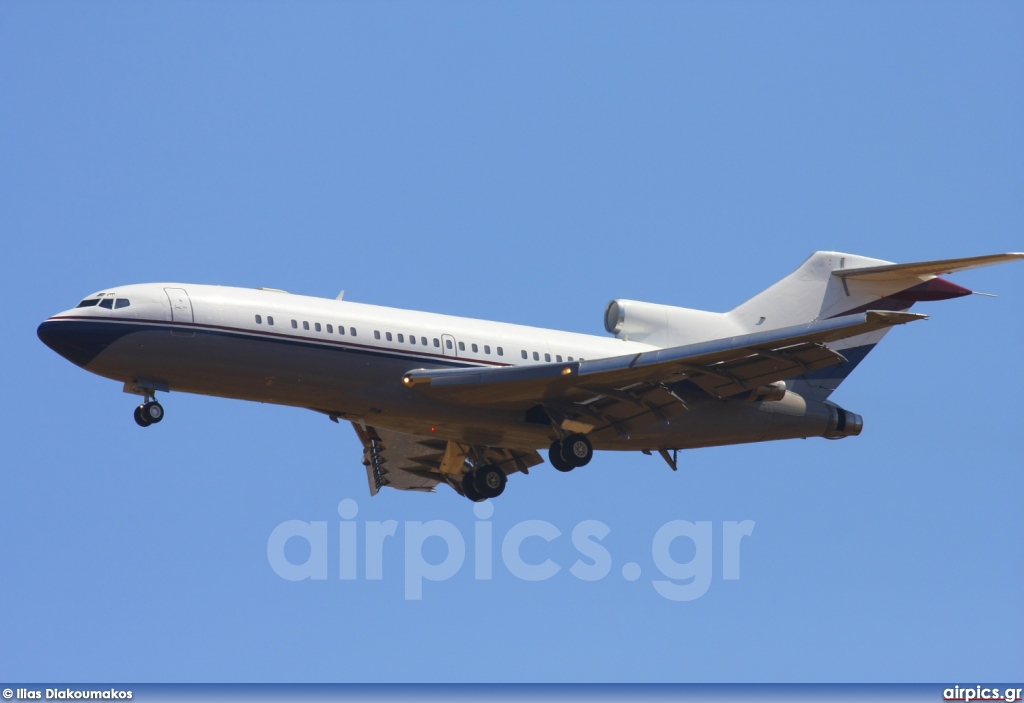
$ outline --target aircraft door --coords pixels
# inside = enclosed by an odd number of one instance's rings
[[[173,322],[190,324],[194,322],[194,315],[191,301],[186,291],[180,288],[164,288],[170,304],[172,319]],[[171,335],[190,337],[195,335],[194,329],[172,326],[171,331]]]
[[[171,307],[172,317],[172,321],[179,322],[194,323],[194,315],[190,299],[186,291],[180,288],[165,288],[165,292],[168,297]]]
[[[443,354],[446,356],[457,357],[457,349],[455,340],[453,336],[448,334],[442,334],[441,339]]]

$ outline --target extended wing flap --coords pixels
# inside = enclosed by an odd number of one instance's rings
[[[366,468],[371,495],[375,495],[382,487],[387,486],[403,490],[414,490],[432,492],[437,484],[443,482],[444,478],[435,472],[443,454],[433,446],[421,443],[425,438],[352,423],[364,449],[363,462]]]
[[[791,327],[630,355],[579,362],[482,369],[417,370],[406,373],[402,380],[405,385],[446,402],[484,407],[522,408],[552,400],[582,400],[593,395],[593,387],[619,388],[636,383],[663,383],[696,376],[703,377],[715,374],[722,379],[722,391],[731,391],[730,384],[740,391],[805,373],[804,365],[812,369],[842,362],[842,356],[824,347],[826,343],[925,318],[919,314],[879,311],[870,311]]]
[[[447,482],[457,490],[462,473],[445,474],[442,470],[449,443],[431,436],[420,436],[352,422],[353,426],[364,448],[363,462],[366,468],[371,495],[376,495],[381,488],[387,486],[401,490],[433,492],[436,485]],[[507,475],[519,471],[527,473],[529,468],[544,461],[535,450],[498,447],[478,447],[466,445],[461,455],[463,461],[468,453],[472,453],[478,464],[499,465]]]
[[[820,343],[808,343],[777,350],[760,349],[748,357],[732,362],[722,362],[708,366],[693,365],[691,378],[706,391],[721,398],[726,398],[754,388],[837,364],[846,360],[841,354]]]

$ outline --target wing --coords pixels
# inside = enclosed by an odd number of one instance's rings
[[[377,427],[351,423],[364,447],[363,463],[366,467],[371,495],[375,495],[384,486],[405,490],[434,492],[435,486],[441,483],[449,483],[457,492],[462,493],[461,480],[469,458],[475,459],[478,465],[499,465],[507,475],[519,471],[527,473],[529,468],[544,461],[532,448],[526,450],[456,444],[432,437],[413,435]]]
[[[455,404],[525,411],[539,405],[565,428],[586,431],[598,425],[610,425],[627,438],[623,423],[641,414],[652,413],[662,419],[667,407],[682,401],[674,392],[671,385],[687,379],[716,397],[731,398],[745,394],[771,393],[767,385],[845,361],[842,355],[826,347],[826,343],[925,318],[919,314],[879,311],[871,311],[787,328],[623,356],[569,363],[508,367],[409,371],[402,379],[406,385],[442,401]],[[578,427],[580,417],[587,428]]]
[[[826,347],[825,343],[925,318],[918,314],[881,311],[871,311],[808,324],[684,346],[579,362],[496,368],[426,369],[410,371],[402,378],[405,384],[433,397],[453,403],[503,408],[512,408],[553,399],[574,399],[592,396],[595,389],[605,390],[636,383],[660,383],[689,379],[720,397],[730,397],[773,382],[842,362],[844,357]]]

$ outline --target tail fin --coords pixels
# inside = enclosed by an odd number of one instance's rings
[[[872,310],[907,311],[917,302],[948,299],[972,294],[970,290],[937,277],[941,274],[1024,258],[1020,253],[904,264],[837,252],[815,252],[793,273],[728,313],[733,322],[746,331],[768,330]],[[793,391],[820,400],[828,397],[886,334],[890,328],[877,331],[828,345],[844,355],[848,361],[794,379]]]

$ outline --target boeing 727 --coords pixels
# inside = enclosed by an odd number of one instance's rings
[[[155,394],[178,391],[307,408],[352,425],[362,444],[371,495],[383,487],[430,492],[443,483],[475,502],[502,494],[508,476],[541,464],[540,448],[559,472],[587,465],[595,449],[658,452],[674,470],[679,449],[817,436],[835,439],[861,434],[862,418],[830,401],[829,396],[891,328],[927,317],[908,311],[916,303],[965,296],[973,292],[938,276],[1022,258],[1020,253],[902,264],[835,252],[816,252],[793,273],[730,312],[719,313],[627,300],[613,300],[605,310],[605,327],[612,336],[602,337],[290,294],[283,291],[172,283],[137,284],[102,290],[40,324],[37,335],[50,348],[87,371],[124,383],[124,391],[144,398],[133,414],[143,428],[162,422],[165,413]]]

